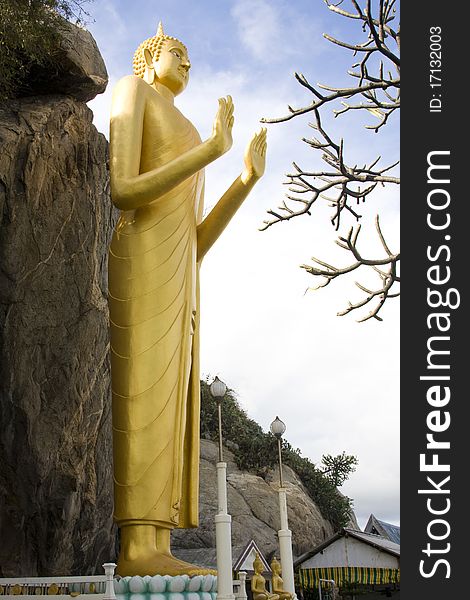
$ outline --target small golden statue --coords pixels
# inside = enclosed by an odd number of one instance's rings
[[[12,586],[11,590],[11,594],[14,595],[22,595],[23,593],[23,588],[21,585],[17,584],[16,584]]]
[[[251,587],[253,598],[253,600],[279,600],[279,595],[276,593],[270,593],[266,588],[266,581],[262,574],[263,568],[263,563],[260,558],[258,554],[257,554],[253,563],[254,574],[251,581]]]
[[[272,575],[272,587],[274,592],[279,596],[279,600],[293,600],[293,594],[284,590],[283,587],[283,581],[281,577],[281,563],[274,556],[271,563]]]
[[[243,171],[221,198],[207,217],[203,219],[204,168],[231,148],[234,105],[230,96],[220,99],[210,137],[203,142],[194,127],[174,105],[174,97],[183,91],[188,83],[190,63],[185,44],[165,34],[160,22],[156,36],[145,40],[136,51],[133,64],[135,75],[125,77],[118,82],[113,94],[110,136],[111,199],[121,213],[112,241],[109,254],[109,294],[113,407],[114,497],[114,518],[120,528],[121,546],[116,573],[122,576],[165,574],[171,575],[203,573],[207,571],[176,559],[170,552],[170,533],[173,528],[196,527],[198,523],[200,378],[199,373],[199,269],[203,258],[264,172],[266,149],[266,129],[255,134],[246,148]]]

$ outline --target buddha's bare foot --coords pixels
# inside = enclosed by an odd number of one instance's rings
[[[216,576],[218,571],[197,566],[178,559],[170,554],[165,553],[154,550],[151,554],[131,558],[127,558],[121,553],[118,560],[116,571],[121,577],[140,575],[138,576],[152,575],[168,575],[173,576],[186,574],[190,576],[211,574]]]

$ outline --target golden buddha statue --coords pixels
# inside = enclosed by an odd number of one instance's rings
[[[251,580],[251,588],[252,592],[253,600],[279,600],[279,594],[269,592],[266,588],[266,581],[262,574],[263,568],[264,566],[258,554],[257,554],[253,563],[254,574]]]
[[[283,585],[283,581],[281,577],[281,563],[274,556],[271,562],[272,576],[272,587],[274,592],[279,596],[279,600],[293,600],[293,594],[284,590]]]
[[[203,214],[204,168],[231,148],[234,105],[230,96],[220,99],[210,137],[203,142],[194,127],[174,105],[174,98],[187,86],[190,67],[187,49],[182,42],[165,34],[160,23],[157,35],[144,41],[134,55],[134,75],[120,79],[113,93],[110,139],[111,194],[113,203],[121,212],[109,251],[109,300],[111,331],[115,519],[121,531],[121,545],[117,569],[118,575],[193,574],[208,572],[173,557],[170,550],[170,533],[173,528],[196,527],[198,523],[199,431],[200,394],[199,383],[199,268],[204,257],[264,171],[266,150],[266,129],[254,134],[245,151],[243,171],[204,220]]]

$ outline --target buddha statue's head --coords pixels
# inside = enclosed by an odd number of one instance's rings
[[[281,563],[277,560],[278,559],[274,556],[271,562],[271,568],[273,573],[279,575],[280,575],[281,571]]]
[[[253,562],[253,569],[256,574],[261,574],[263,570],[264,566],[258,554],[257,554]]]
[[[186,46],[175,37],[169,36],[164,33],[161,21],[158,27],[157,34],[141,43],[134,54],[133,65],[134,74],[142,78],[150,85],[158,83],[166,87],[175,95],[181,93],[187,85],[189,78],[190,63]]]

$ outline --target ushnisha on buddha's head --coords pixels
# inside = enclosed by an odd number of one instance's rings
[[[154,87],[158,84],[162,85],[169,89],[175,96],[181,93],[186,88],[189,78],[190,63],[186,46],[179,39],[164,34],[162,23],[160,22],[155,36],[147,39],[141,43],[134,54],[133,65],[134,74],[143,79],[150,85]]]

